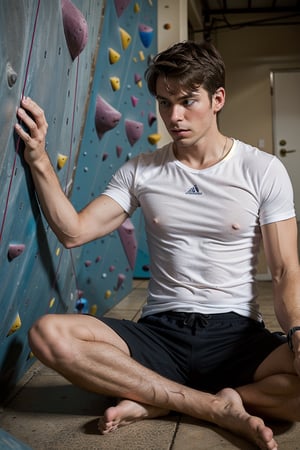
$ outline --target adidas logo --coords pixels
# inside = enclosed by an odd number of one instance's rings
[[[189,190],[184,193],[186,194],[197,195],[201,195],[203,194],[199,189],[197,185],[193,185]]]

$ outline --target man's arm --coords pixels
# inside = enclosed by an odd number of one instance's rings
[[[266,257],[272,276],[274,295],[274,306],[277,319],[286,334],[292,327],[300,327],[300,272],[297,241],[297,223],[295,218],[277,222],[262,226],[262,233]],[[292,338],[293,347],[296,357],[295,363],[298,366],[297,371],[300,375],[300,331],[296,331]]]
[[[34,102],[30,98],[22,99],[21,106],[18,110],[18,117],[28,128],[28,133],[17,123],[15,129],[17,133],[25,143],[24,158],[30,167],[32,176],[41,206],[47,220],[52,229],[64,246],[68,248],[80,245],[105,235],[119,227],[127,217],[126,213],[117,202],[107,196],[103,195],[95,199],[81,211],[78,213],[64,193],[48,156],[45,150],[45,141],[48,125],[43,110]]]

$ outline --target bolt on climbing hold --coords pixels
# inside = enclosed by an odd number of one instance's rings
[[[95,316],[97,312],[97,305],[95,304],[93,304],[90,309],[90,312],[89,313],[94,316]]]
[[[120,54],[115,50],[111,48],[109,48],[109,60],[110,64],[114,64],[119,61],[120,57]]]
[[[81,11],[69,0],[61,0],[62,8],[62,14],[64,31],[67,44],[72,60],[74,60],[82,51],[85,47],[87,43],[88,39],[88,26],[86,21]]]
[[[9,336],[18,330],[22,325],[22,323],[20,317],[18,312],[11,327],[9,331],[7,336]]]
[[[116,290],[119,290],[120,288],[123,284],[126,278],[127,277],[123,274],[119,274],[118,276]]]
[[[119,30],[120,32],[121,42],[123,50],[126,50],[127,48],[130,44],[132,39],[130,35],[127,31],[120,27]]]
[[[95,122],[96,129],[98,137],[101,139],[104,133],[112,129],[117,126],[122,116],[122,114],[105,101],[102,97],[98,95],[96,103]]]
[[[80,314],[87,314],[89,310],[88,305],[88,300],[82,297],[76,301],[76,305],[75,307],[76,311]]]
[[[140,24],[139,27],[139,32],[140,38],[144,46],[144,47],[148,48],[151,44],[153,37],[154,31],[153,33],[153,28],[149,26],[144,24]]]
[[[148,136],[148,142],[153,145],[156,144],[157,144],[157,142],[161,139],[161,135],[158,133],[153,133]]]
[[[110,80],[111,86],[113,90],[114,91],[115,91],[119,90],[121,86],[120,85],[120,78],[115,76],[114,77],[110,77]]]
[[[64,166],[68,158],[68,156],[64,155],[60,153],[59,152],[57,159],[57,165],[58,169],[62,169]]]
[[[132,147],[139,139],[140,139],[143,133],[143,126],[144,126],[142,122],[133,121],[133,120],[126,119],[125,122],[125,129],[128,140]]]
[[[23,244],[10,244],[8,250],[8,258],[10,261],[22,254],[25,249],[25,245]]]
[[[111,297],[112,293],[112,291],[110,290],[106,290],[105,295],[104,294],[105,299],[109,299]]]
[[[11,87],[16,83],[17,79],[17,74],[14,70],[10,63],[8,62],[6,66],[7,81],[9,86],[10,87]]]

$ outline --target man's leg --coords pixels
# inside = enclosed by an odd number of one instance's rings
[[[295,372],[293,364],[293,354],[289,349],[287,344],[283,344],[271,353],[258,368],[255,374],[254,383],[237,389],[247,410],[266,418],[293,421],[300,421],[300,378]]]
[[[139,408],[139,415],[143,407],[142,418],[146,417],[149,412],[151,417],[160,415],[165,411],[174,410],[204,420],[211,422],[240,435],[253,442],[261,449],[272,450],[277,448],[272,432],[259,417],[250,416],[245,410],[240,397],[237,392],[231,389],[225,389],[215,396],[189,388],[169,380],[142,366],[131,358],[126,343],[112,330],[105,324],[91,316],[73,315],[48,315],[40,319],[32,328],[30,334],[30,345],[35,355],[46,365],[54,369],[76,385],[100,394],[110,395],[124,399],[107,418],[111,423],[111,427],[126,422],[125,406],[131,408],[130,419],[133,415],[133,410]]]

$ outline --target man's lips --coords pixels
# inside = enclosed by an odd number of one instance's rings
[[[189,129],[177,128],[171,128],[170,131],[172,134],[180,136],[183,136],[190,132],[190,130]]]

